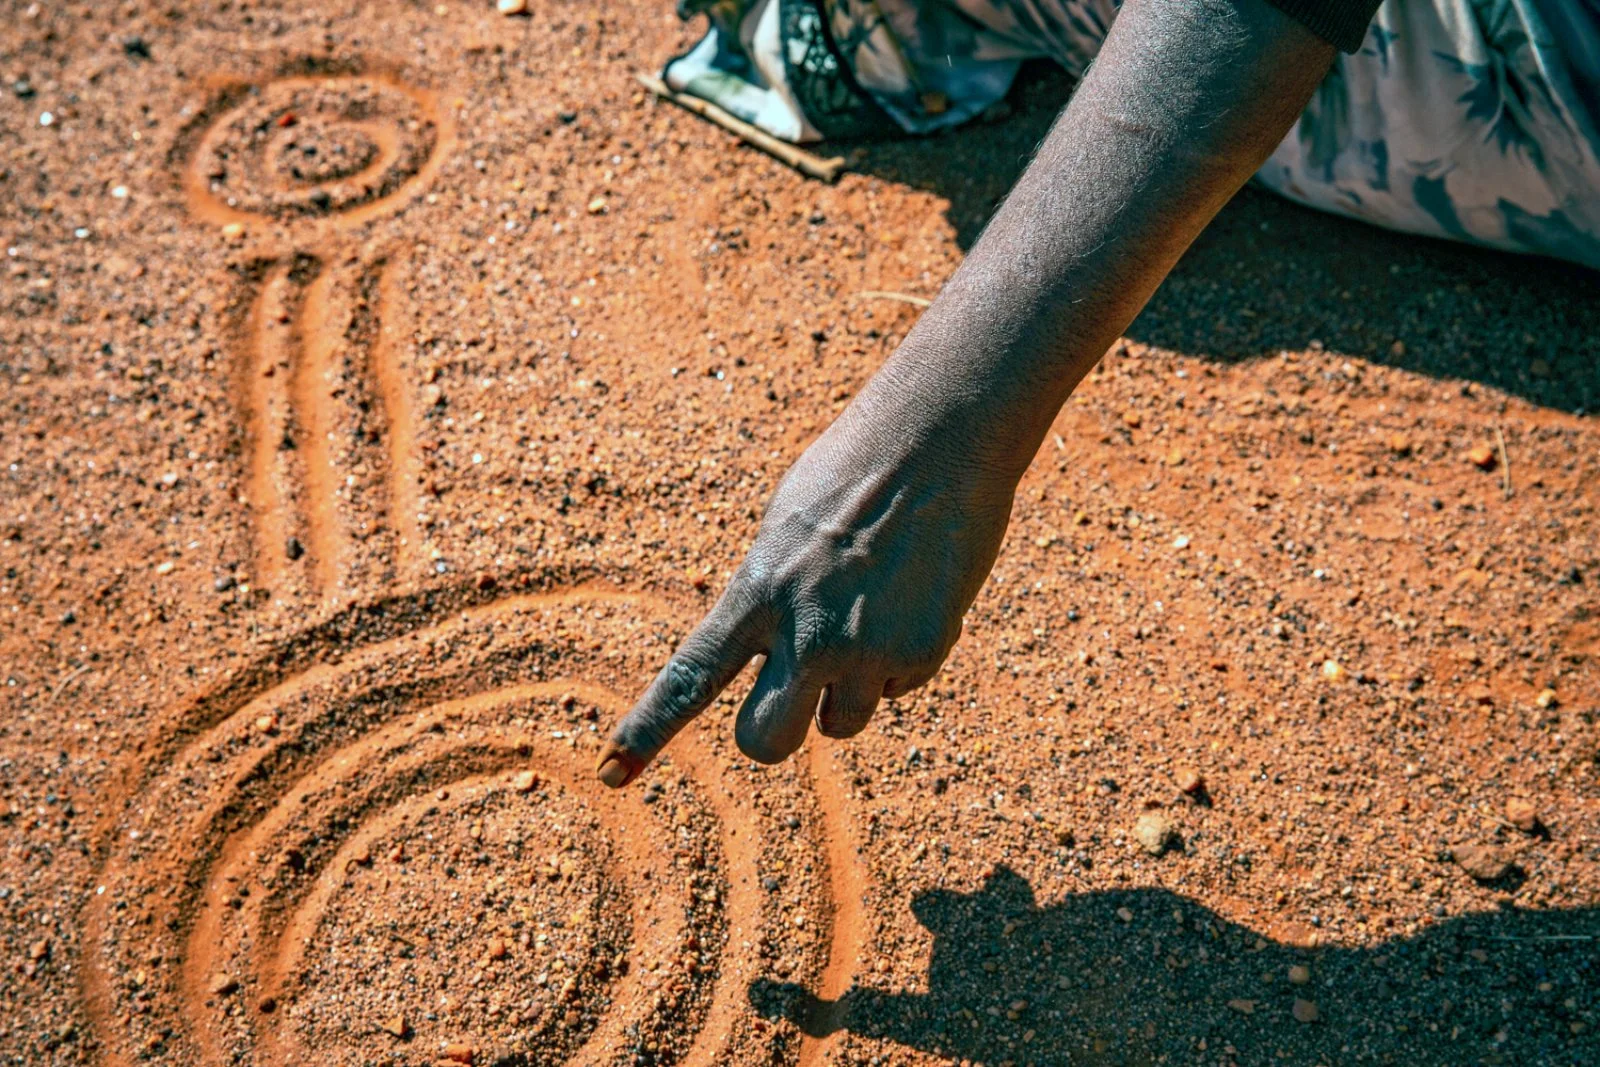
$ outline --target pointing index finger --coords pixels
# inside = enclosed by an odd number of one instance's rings
[[[698,716],[766,645],[761,613],[730,588],[691,635],[682,644],[629,713],[619,723],[601,752],[596,774],[602,782],[615,789],[633,780],[682,728]]]

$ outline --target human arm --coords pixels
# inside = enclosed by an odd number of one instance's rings
[[[1334,48],[1262,0],[1128,0],[1061,118],[966,260],[898,349],[833,425],[801,456],[775,492],[749,555],[718,602],[616,729],[601,756],[599,775],[608,785],[625,785],[759,653],[768,657],[735,722],[736,740],[750,758],[776,763],[800,747],[814,719],[829,736],[849,736],[864,727],[881,697],[898,695],[932,678],[959,634],[961,620],[991,568],[1007,525],[1014,489],[1066,397],[1131,321],[1190,243],[1282,139],[1332,61]]]

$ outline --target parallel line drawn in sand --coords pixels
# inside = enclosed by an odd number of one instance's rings
[[[453,142],[453,128],[431,94],[387,74],[343,69],[325,74],[302,73],[254,82],[226,82],[180,135],[172,153],[191,215],[208,224],[240,223],[272,243],[286,239],[292,251],[263,253],[244,272],[247,283],[233,328],[239,413],[246,450],[243,485],[253,518],[254,570],[263,589],[328,597],[348,583],[352,544],[385,526],[393,569],[421,574],[412,406],[402,363],[404,305],[394,257],[351,254],[349,231],[382,216],[403,210],[430,181]],[[375,408],[383,439],[341,448],[339,435],[352,417],[340,396],[358,396]],[[383,500],[364,528],[353,498]],[[367,487],[350,467],[381,469]],[[342,455],[376,444],[384,455]]]
[[[386,527],[395,566],[418,568],[416,467],[411,405],[400,364],[395,268],[386,258],[366,268],[351,290],[334,287],[344,280],[315,257],[303,254],[249,265],[230,334],[244,456],[243,492],[252,518],[256,579],[274,592],[303,584],[320,596],[336,588],[348,569],[358,520],[348,505],[353,493],[365,490],[384,504],[376,518]],[[344,401],[364,401],[380,427],[371,437],[361,432],[339,436],[342,417],[353,405]]]
[[[770,966],[763,944],[794,952],[794,977],[821,976],[822,995],[836,1000],[850,981],[859,930],[859,878],[848,839],[840,845],[842,789],[821,757],[808,775],[764,775],[758,792],[718,723],[689,729],[651,772],[652,790],[606,791],[591,776],[600,734],[584,730],[583,706],[618,715],[655,665],[682,614],[661,601],[592,587],[467,605],[437,593],[345,610],[181,710],[124,770],[96,839],[97,886],[84,912],[83,998],[105,1063],[283,1064],[363,1062],[386,1055],[426,1056],[442,1040],[497,1041],[484,1062],[629,1064],[648,1043],[658,1047],[652,1063],[712,1067],[771,1039],[753,1023],[745,992]],[[465,916],[456,898],[485,900],[485,915],[560,916],[546,931],[569,964],[511,1027],[464,1001],[453,1013],[433,1011],[460,962],[477,954],[490,932]],[[524,939],[488,970],[514,989],[534,989],[533,974],[551,963]],[[764,873],[827,869],[821,901],[802,882],[769,893]],[[833,928],[808,941],[788,921],[794,911],[831,911]],[[797,808],[821,811],[817,833],[794,835],[781,817]],[[378,1031],[374,1019],[404,1017],[403,1035]],[[809,1063],[818,1054],[791,1045]]]
[[[844,1027],[844,995],[849,991],[859,964],[859,952],[865,940],[864,898],[866,889],[857,858],[855,836],[845,810],[846,799],[843,789],[828,763],[831,757],[830,747],[822,743],[818,734],[811,737],[808,767],[822,814],[832,905],[831,927],[828,939],[829,955],[818,982],[816,1015],[810,1020],[801,1042],[797,1067],[813,1067],[824,1062],[835,1035]]]

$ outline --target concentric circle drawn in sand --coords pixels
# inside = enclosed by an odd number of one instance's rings
[[[686,732],[652,775],[655,787],[610,793],[593,781],[591,717],[610,722],[659,659],[678,613],[662,602],[597,588],[517,597],[443,611],[412,605],[350,609],[174,715],[166,732],[128,770],[98,845],[99,873],[85,915],[84,998],[106,1063],[247,1064],[431,1062],[448,1042],[474,1045],[478,1064],[627,1063],[654,1045],[653,1063],[715,1064],[767,1039],[747,1009],[745,989],[770,966],[762,945],[794,942],[794,900],[762,888],[764,870],[830,870],[837,792],[824,774],[750,780],[749,767],[720,749],[718,723]],[[817,933],[797,950],[801,977],[846,972],[856,952],[828,901],[809,900]],[[787,828],[792,811],[808,812],[802,833]]]
[[[385,73],[344,73],[288,76],[228,86],[202,114],[202,122],[183,139],[187,156],[182,177],[191,211],[207,221],[221,222],[269,219],[288,224],[300,219],[356,223],[393,210],[431,175],[452,136],[449,123],[430,92]]]

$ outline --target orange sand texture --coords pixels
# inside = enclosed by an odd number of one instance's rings
[[[865,146],[836,187],[808,181],[639,89],[632,77],[691,41],[668,5],[541,1],[513,20],[486,4],[14,3],[0,24],[0,383],[0,1063],[112,1065],[471,1064],[1592,1064],[1600,1061],[1600,429],[1600,305],[1593,273],[1383,234],[1244,192],[1066,407],[1018,494],[1010,539],[945,671],[848,744],[817,741],[776,770],[740,758],[729,727],[743,681],[629,791],[609,794],[590,778],[600,740],[732,573],[779,476],[909,329],[918,308],[883,292],[930,298],[955,267],[1070,87],[1048,71],[1026,73],[1010,119],[929,142]]]

